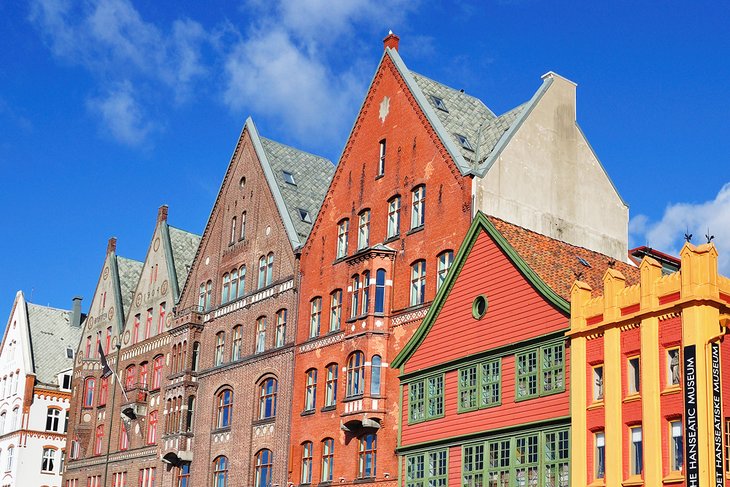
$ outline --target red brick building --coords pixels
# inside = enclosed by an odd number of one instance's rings
[[[262,486],[285,485],[293,382],[292,372],[294,335],[298,292],[298,253],[314,222],[334,169],[332,162],[259,136],[253,121],[247,119],[224,177],[178,306],[172,331],[172,359],[163,396],[168,413],[162,435],[162,454],[174,467],[173,472],[192,485],[221,487],[231,485]]]
[[[612,259],[606,256],[561,242],[478,212],[455,260],[453,267],[420,327],[391,365],[401,371],[401,431],[399,438],[401,485],[494,485],[507,486],[528,485],[569,486],[570,366],[570,348],[565,336],[569,323],[569,302],[570,286],[578,272],[594,283]],[[628,264],[612,263],[629,272]]]
[[[74,370],[74,390],[69,422],[69,458],[64,479],[68,486],[86,485],[90,487],[138,485],[144,487],[160,485],[165,465],[160,462],[158,447],[162,421],[166,413],[160,394],[169,360],[170,327],[172,322],[172,309],[179,296],[200,237],[167,225],[167,206],[159,208],[152,238],[144,263],[124,259],[115,255],[116,240],[110,240],[107,257],[89,314],[84,322],[81,341]],[[121,380],[121,384],[112,376],[103,378],[99,350],[100,343],[111,367]]]

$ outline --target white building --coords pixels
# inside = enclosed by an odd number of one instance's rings
[[[62,310],[28,303],[20,290],[16,296],[0,347],[0,487],[60,487],[66,438],[67,418],[71,395],[71,373],[73,357],[80,338],[81,298],[74,298],[73,311]]]

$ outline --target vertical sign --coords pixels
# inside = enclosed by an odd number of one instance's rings
[[[685,445],[686,485],[689,487],[699,486],[698,429],[697,393],[696,372],[696,349],[695,345],[689,345],[684,347],[684,390],[685,424]]]
[[[715,487],[724,487],[723,429],[721,391],[720,354],[720,348],[718,342],[712,342],[711,347],[712,400],[713,416],[714,454],[715,474]]]

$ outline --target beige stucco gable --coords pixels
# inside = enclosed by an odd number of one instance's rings
[[[626,261],[628,244],[628,208],[621,198],[576,122],[576,84],[551,72],[542,77],[547,84],[525,113],[523,120],[504,136],[508,139],[484,177],[474,179],[475,208],[510,222],[548,236],[606,254],[622,261]]]

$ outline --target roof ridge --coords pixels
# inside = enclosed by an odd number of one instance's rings
[[[196,233],[185,230],[178,227],[173,226],[168,224],[168,226],[170,229],[185,233],[196,237],[202,237],[202,236]]]
[[[318,155],[308,151],[303,150],[288,144],[266,137],[259,135],[259,139],[277,144],[281,146],[298,152],[307,155],[320,159],[333,163],[330,159],[323,156]]]
[[[27,305],[51,310],[65,312],[71,312],[73,311],[69,309],[59,308],[56,307],[43,305],[31,302],[26,300]]]

